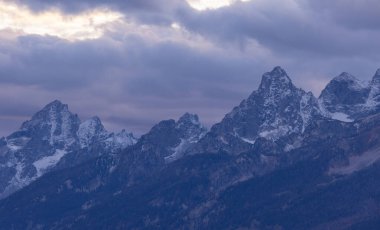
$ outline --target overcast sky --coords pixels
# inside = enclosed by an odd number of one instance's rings
[[[96,0],[22,0],[0,1],[0,136],[7,135],[18,129],[22,122],[28,119],[50,101],[58,98],[83,120],[95,115],[99,116],[108,130],[117,131],[124,128],[139,135],[149,130],[152,125],[163,119],[177,118],[186,112],[197,113],[207,126],[217,122],[236,105],[258,87],[262,74],[279,65],[283,67],[296,85],[319,96],[321,89],[334,77],[345,71],[368,82],[380,66],[380,0],[374,0],[168,0],[110,0],[106,1]]]

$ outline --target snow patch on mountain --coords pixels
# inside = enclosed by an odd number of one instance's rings
[[[349,115],[344,113],[338,112],[334,112],[336,113],[331,113],[330,115],[332,119],[341,121],[346,122],[353,122],[354,120],[349,118]]]
[[[186,147],[190,143],[184,139],[181,138],[180,145],[179,143],[176,147],[172,148],[173,152],[171,155],[167,156],[164,158],[166,163],[169,163],[178,159],[179,159],[187,148]]]
[[[261,131],[258,135],[258,136],[275,141],[284,136],[288,134],[293,132],[294,130],[292,127],[284,125],[282,125],[277,128],[268,130]]]
[[[243,141],[252,145],[256,142],[256,139],[252,139],[246,138],[241,137],[241,141],[242,139]]]
[[[200,139],[204,137],[208,130],[201,124],[197,115],[195,114],[186,113],[179,118],[175,125],[175,129],[178,134],[179,140],[179,144],[171,148],[168,150],[172,153],[164,158],[165,162],[168,163],[172,162],[181,158],[190,147],[197,143]]]
[[[21,145],[19,145],[15,143],[12,143],[12,141],[7,142],[7,146],[6,144],[7,148],[8,148],[12,151],[15,152],[22,149],[24,147]]]
[[[300,148],[302,145],[303,138],[300,137],[298,138],[291,143],[287,143],[284,148],[283,150],[286,152],[287,152]]]
[[[136,143],[137,143],[137,138],[134,137],[132,133],[125,131],[127,130],[123,130],[120,132],[115,134],[115,133],[110,134],[108,138],[104,141],[107,146],[109,149],[113,149],[113,151],[120,150],[125,148]]]
[[[57,149],[53,155],[44,157],[34,162],[33,164],[37,171],[37,177],[39,177],[48,169],[56,165],[63,156],[67,154],[67,151]]]

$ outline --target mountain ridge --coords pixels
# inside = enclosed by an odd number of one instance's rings
[[[136,140],[131,133],[117,134],[107,132],[104,128],[99,118],[95,117],[81,123],[79,116],[70,112],[67,104],[64,104],[58,100],[54,100],[32,116],[30,120],[23,122],[19,130],[2,139],[3,143],[0,149],[0,172],[4,173],[0,180],[0,198],[3,198],[17,190],[27,185],[41,176],[45,173],[52,170],[59,164],[61,168],[76,164],[88,158],[95,157],[106,152],[116,152],[129,145],[134,144]],[[118,135],[122,138],[123,143],[119,143],[111,138]],[[64,158],[71,158],[76,159],[72,161],[65,160],[66,163],[62,163]],[[89,148],[93,145],[98,148]]]
[[[367,87],[360,85],[353,76],[343,73],[329,83],[331,87],[318,99],[312,94],[294,86],[286,72],[280,67],[275,67],[272,71],[264,74],[262,83],[248,98],[244,100],[207,132],[201,124],[197,115],[186,113],[176,121],[172,119],[161,121],[135,143],[115,154],[103,154],[71,167],[65,167],[46,174],[28,186],[0,202],[0,220],[7,228],[47,228],[64,229],[71,228],[170,229],[314,229],[322,228],[346,229],[363,226],[379,226],[376,210],[380,210],[380,185],[372,177],[380,174],[379,152],[380,146],[380,118],[375,104],[372,110],[358,111],[369,96],[360,94],[361,90],[374,88],[376,80]],[[340,89],[358,96],[357,101],[343,101]],[[68,204],[59,207],[57,212],[47,213],[47,208],[54,208],[63,202]],[[335,117],[331,114],[341,113],[348,116],[348,108],[353,109],[349,117]],[[328,104],[330,98],[340,102]]]

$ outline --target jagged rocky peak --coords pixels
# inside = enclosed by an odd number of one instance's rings
[[[177,124],[182,125],[182,124],[186,125],[187,124],[200,125],[199,118],[197,114],[191,114],[187,112],[179,118],[177,122]]]
[[[176,135],[175,128],[176,124],[175,120],[171,119],[167,120],[164,120],[153,126],[147,134],[143,135],[140,139],[140,143],[148,144],[154,146],[170,146],[174,144],[175,142]]]
[[[363,82],[348,73],[344,72],[343,73],[331,80],[322,92],[320,96],[320,100],[323,104],[324,108],[328,110],[328,112],[342,112],[350,108],[345,108],[345,107],[358,104],[363,104],[367,99],[369,91],[368,86]]]
[[[190,128],[196,128],[202,131],[205,131],[206,129],[201,123],[197,114],[193,114],[186,112],[185,114],[180,117],[176,123],[176,128],[179,129],[183,129],[183,128],[187,130]]]
[[[91,133],[106,132],[106,131],[99,117],[95,116],[81,123],[78,131],[83,130],[91,131]]]
[[[99,117],[95,116],[81,123],[78,129],[77,134],[81,147],[85,147],[88,146],[100,138],[105,138],[108,134],[108,133],[105,129]]]
[[[193,144],[203,137],[207,131],[204,127],[199,121],[198,115],[194,114],[186,113],[178,119],[178,121],[173,120],[173,119],[161,121],[156,125],[146,134],[141,137],[137,145],[141,145],[142,151],[156,152],[156,153],[160,158],[164,158],[166,162],[170,162],[178,159],[183,156],[184,152]]]
[[[242,102],[238,109],[244,120],[244,117],[249,117],[255,119],[259,118],[262,122],[252,121],[254,125],[258,125],[257,131],[259,136],[264,137],[268,137],[272,139],[276,139],[283,135],[296,132],[302,132],[308,124],[312,117],[320,114],[317,101],[313,94],[311,92],[307,92],[294,86],[290,78],[282,67],[277,66],[270,72],[264,74],[258,91],[254,91],[248,99],[248,100]],[[247,127],[247,129],[252,129],[252,127]],[[245,110],[247,112],[240,112]]]
[[[353,120],[377,113],[380,109],[380,70],[377,70],[369,85],[347,73],[343,73],[332,80],[330,82],[322,92],[319,99],[320,104],[326,115],[338,120],[345,121],[353,121]]]
[[[49,171],[74,166],[83,162],[101,155],[116,153],[130,145],[136,143],[136,140],[131,133],[124,131],[118,134],[108,133],[105,129],[98,117],[93,117],[81,123],[77,115],[70,112],[68,106],[57,100],[46,105],[42,110],[32,116],[30,120],[23,123],[20,129],[5,138],[0,139],[0,176],[0,199],[5,197],[30,183],[44,174]],[[7,164],[1,164],[1,162],[7,162]]]
[[[128,131],[124,129],[118,133],[115,134],[115,136],[117,136],[121,138],[132,137],[130,138],[136,139],[136,136],[135,138],[132,132],[128,132]]]
[[[124,148],[131,145],[135,144],[137,142],[137,138],[132,134],[134,133],[129,132],[124,129],[121,132],[110,135],[112,136],[107,140],[114,143],[120,147],[120,148]]]
[[[166,143],[165,146],[171,146],[176,143],[178,143],[178,140],[182,138],[188,139],[189,138],[193,138],[194,136],[198,136],[207,131],[200,122],[198,116],[195,114],[186,113],[179,118],[177,122],[173,119],[161,121],[150,130],[148,134],[144,135],[143,138],[147,140],[149,139],[152,143]],[[168,141],[171,143],[173,144],[169,144]]]
[[[29,132],[29,135],[35,138],[39,137],[42,139],[47,139],[52,144],[59,142],[72,142],[72,140],[76,135],[76,130],[79,128],[80,120],[76,114],[72,114],[69,110],[67,104],[64,104],[58,100],[54,100],[54,101],[48,104],[40,111],[33,115],[31,120],[24,122],[21,127],[21,130]]]
[[[270,72],[263,74],[260,86],[259,87],[259,91],[264,91],[270,94],[282,92],[290,89],[294,89],[295,87],[287,74],[284,69],[283,69],[279,66],[277,66]]]
[[[62,102],[58,100],[54,100],[46,105],[44,108],[32,116],[32,117],[31,121],[35,120],[48,119],[52,119],[54,115],[64,113],[70,113],[69,109],[67,104],[63,104]]]
[[[182,138],[198,140],[201,135],[207,132],[207,129],[200,123],[198,115],[194,114],[186,113],[184,115],[180,117],[176,123],[176,128],[180,131]]]
[[[356,90],[359,91],[368,88],[368,84],[365,82],[346,72],[343,72],[338,76],[333,79],[332,79],[330,83],[337,83],[342,84],[348,88],[352,90]]]
[[[304,132],[314,118],[321,115],[319,109],[317,100],[310,91],[309,93],[294,86],[291,80],[285,71],[280,67],[276,67],[270,72],[265,73],[262,77],[262,81],[258,89],[251,94],[248,98],[244,100],[229,113],[225,116],[221,122],[214,125],[209,133],[200,142],[197,151],[218,152],[222,150],[234,154],[238,154],[242,152],[247,151],[253,146],[257,138],[263,138],[274,141],[286,136],[294,134],[298,135]]]
[[[347,72],[342,72],[342,73],[331,80],[332,81],[336,81],[353,82],[358,82],[359,80],[359,79]]]
[[[170,147],[169,153],[165,158],[165,162],[171,162],[180,158],[184,155],[186,151],[194,145],[207,133],[207,129],[200,123],[198,115],[194,114],[186,113],[179,118],[175,125],[176,132],[177,134],[176,141],[175,145]]]
[[[375,84],[380,84],[380,68],[378,70],[377,68],[377,72],[376,70],[374,77],[373,75],[372,82],[370,83]]]

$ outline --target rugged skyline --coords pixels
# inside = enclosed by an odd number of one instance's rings
[[[359,0],[335,1],[288,0],[284,1],[253,0],[249,1],[178,1],[174,0],[146,1],[97,1],[45,1],[41,0],[21,1],[0,1],[0,110],[0,136],[7,135],[16,129],[35,112],[54,99],[58,99],[70,105],[71,110],[81,115],[83,120],[97,114],[110,132],[125,128],[137,134],[145,133],[153,124],[162,119],[177,118],[187,111],[199,114],[202,121],[208,125],[221,120],[222,116],[249,94],[258,86],[262,74],[278,64],[285,68],[297,86],[310,90],[317,96],[330,79],[345,71],[365,81],[369,81],[379,66],[380,33],[379,20],[380,2],[373,0],[364,2]]]
[[[5,229],[45,228],[74,229],[242,229],[379,229],[380,186],[377,179],[379,175],[380,123],[380,69],[368,85],[363,85],[361,81],[346,73],[334,78],[323,91],[319,99],[297,87],[282,67],[276,67],[271,71],[264,74],[259,87],[207,132],[194,114],[185,114],[178,120],[163,120],[137,140],[128,135],[124,141],[106,132],[98,117],[79,123],[78,117],[69,112],[67,106],[58,101],[51,102],[20,129],[8,137],[0,139],[0,148],[2,179],[0,190],[4,189],[3,196],[11,195],[0,201],[0,221]],[[123,150],[113,152],[113,146],[127,146]]]

